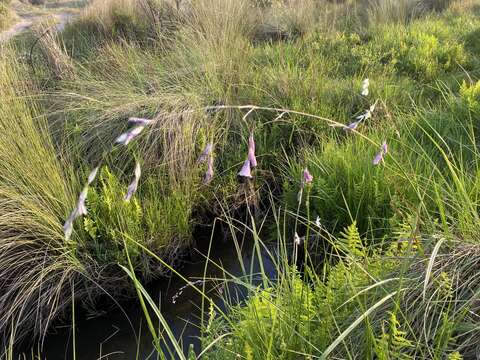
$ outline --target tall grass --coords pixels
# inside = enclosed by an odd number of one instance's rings
[[[13,51],[2,47],[0,78],[0,92],[2,99],[0,106],[0,128],[2,135],[0,142],[0,235],[2,271],[2,290],[0,298],[0,327],[2,334],[9,334],[13,338],[25,336],[25,330],[33,329],[36,334],[44,334],[50,323],[66,305],[65,297],[70,298],[70,285],[83,270],[75,255],[77,244],[64,242],[61,220],[68,214],[70,204],[74,203],[77,183],[68,164],[68,158],[63,158],[58,156],[49,133],[46,119],[39,115],[28,94],[28,85],[21,80],[23,68],[12,61]]]

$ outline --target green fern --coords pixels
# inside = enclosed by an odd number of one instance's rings
[[[355,220],[351,225],[344,229],[344,231],[340,233],[340,241],[344,244],[348,254],[354,257],[363,257],[366,255],[366,251],[356,225]]]
[[[463,360],[463,356],[457,351],[454,352],[450,354],[449,354],[447,359],[450,360]]]
[[[388,324],[389,327],[387,331],[383,330],[381,336],[376,341],[374,350],[377,357],[380,360],[399,359],[404,360],[413,359],[413,357],[408,354],[408,350],[414,348],[413,343],[407,339],[407,333],[401,329],[401,325],[394,312],[390,312],[390,318]]]

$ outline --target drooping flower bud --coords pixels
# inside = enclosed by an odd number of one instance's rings
[[[257,167],[257,162],[255,154],[255,143],[253,135],[253,133],[251,133],[249,137],[248,144],[248,158],[250,161],[251,168],[252,167]]]
[[[377,165],[384,160],[384,156],[388,153],[388,146],[385,140],[382,144],[380,151],[378,152],[373,160],[373,165]]]
[[[206,173],[205,172],[204,183],[206,184],[210,183],[213,177],[214,173],[214,159],[212,154],[211,153],[208,157],[208,165]]]
[[[127,145],[137,136],[142,132],[145,127],[144,125],[139,125],[130,130],[129,131],[122,134],[115,140],[115,143],[124,144],[122,145]]]
[[[213,145],[210,141],[205,147],[205,148],[201,154],[198,160],[198,162],[205,162],[212,151],[213,149]]]
[[[137,190],[141,174],[141,170],[140,165],[137,161],[136,165],[135,170],[134,176],[135,175],[133,180],[128,187],[127,192],[124,198],[126,202],[130,201],[130,200]]]

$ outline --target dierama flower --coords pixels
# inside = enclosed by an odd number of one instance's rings
[[[80,216],[87,215],[87,209],[85,203],[87,197],[88,191],[88,186],[85,186],[81,193],[80,194],[77,205],[77,215]]]
[[[369,109],[368,109],[362,114],[356,117],[357,120],[358,118],[358,122],[359,122],[367,120],[372,117],[372,113],[373,113],[376,107],[376,103],[372,104],[374,105],[371,105]]]
[[[131,198],[137,190],[139,181],[140,180],[141,172],[140,164],[137,161],[136,165],[134,174],[135,174],[134,180],[132,181],[128,187],[127,192],[124,198],[126,202],[130,201]]]
[[[208,167],[206,173],[205,172],[204,183],[206,184],[210,183],[212,179],[214,174],[214,170],[213,166],[214,160],[212,155],[210,154],[208,158]]]
[[[98,165],[97,167],[93,169],[90,173],[88,177],[87,184],[90,185],[95,179],[97,175],[99,169]]]
[[[87,209],[85,203],[87,197],[88,191],[88,185],[86,185],[80,194],[75,209],[71,213],[69,217],[64,224],[63,227],[65,238],[68,241],[70,238],[73,231],[73,224],[75,220],[79,217],[87,214]]]
[[[307,168],[305,168],[303,172],[303,183],[306,184],[311,184],[313,181],[313,176],[312,176]]]
[[[142,118],[132,117],[128,119],[128,122],[135,125],[147,126],[153,124],[155,120]]]
[[[299,236],[297,232],[295,232],[294,237],[294,243],[297,247],[298,246],[300,245],[302,241],[300,240],[302,240]]]
[[[385,140],[382,144],[380,151],[378,152],[373,160],[373,165],[377,165],[384,160],[384,156],[388,153],[388,146]]]
[[[213,149],[213,145],[212,143],[208,143],[200,156],[198,160],[198,162],[205,162],[211,153]]]
[[[248,144],[248,158],[250,161],[251,168],[252,167],[257,167],[257,162],[255,154],[255,143],[253,135],[253,133],[251,133],[249,137]]]
[[[369,80],[368,78],[364,80],[363,80],[362,84],[362,88],[361,95],[364,96],[368,96],[369,94]]]
[[[77,212],[75,208],[72,213],[71,213],[69,217],[66,221],[63,226],[64,233],[66,241],[70,241],[69,240],[71,237],[73,230],[73,223],[77,215]]]
[[[320,218],[318,215],[315,222],[315,225],[319,228],[321,228],[321,223]]]
[[[251,170],[251,164],[249,159],[247,158],[244,163],[239,173],[238,174],[239,176],[252,179]]]
[[[119,136],[115,141],[115,143],[124,144],[122,145],[127,145],[137,136],[142,132],[145,127],[145,125],[139,125],[124,133]]]
[[[344,128],[345,131],[352,130],[356,130],[356,129],[361,122],[361,120],[353,122],[346,126]]]

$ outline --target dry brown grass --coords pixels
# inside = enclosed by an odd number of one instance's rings
[[[34,29],[34,33],[37,39],[41,53],[47,68],[49,69],[54,79],[59,80],[74,80],[75,76],[75,68],[72,60],[68,54],[62,41],[58,36],[54,21],[46,20],[36,25]]]

